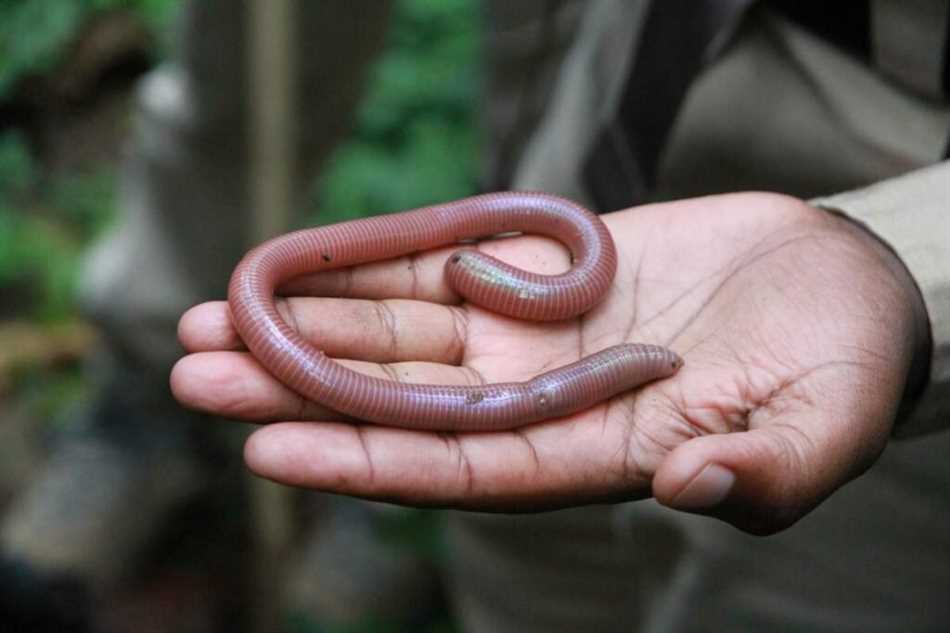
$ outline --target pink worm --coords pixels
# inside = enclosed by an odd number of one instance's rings
[[[456,431],[488,431],[509,429],[576,412],[651,380],[672,375],[683,362],[675,353],[657,345],[621,344],[603,350],[574,363],[543,373],[528,381],[466,386],[397,383],[356,373],[335,362],[295,332],[278,314],[273,297],[277,286],[301,274],[391,258],[460,241],[512,232],[530,232],[552,237],[567,245],[574,259],[572,270],[552,277],[523,271],[470,248],[451,254],[444,267],[448,283],[465,299],[504,315],[535,321],[567,319],[589,310],[604,296],[615,274],[617,259],[613,241],[600,218],[573,202],[545,194],[512,192],[483,195],[397,214],[376,217],[298,231],[270,240],[248,253],[234,271],[228,290],[233,323],[245,344],[261,364],[285,385],[312,401],[361,420],[413,429]]]

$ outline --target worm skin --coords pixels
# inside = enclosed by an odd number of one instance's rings
[[[306,398],[344,414],[369,422],[414,429],[453,431],[491,431],[509,429],[583,410],[645,382],[673,374],[682,362],[668,349],[652,345],[620,344],[526,381],[467,386],[398,383],[367,376],[342,367],[300,336],[278,315],[273,298],[276,287],[302,274],[392,258],[461,241],[512,232],[541,234],[561,241],[571,252],[574,266],[566,273],[550,276],[525,272],[472,249],[464,249],[450,256],[445,265],[446,280],[463,298],[488,309],[515,318],[539,321],[565,319],[586,312],[604,296],[615,274],[617,258],[613,242],[603,222],[595,215],[569,200],[538,193],[509,192],[482,195],[393,215],[386,215],[294,232],[269,241],[250,251],[234,270],[229,287],[229,305],[236,330],[253,355],[278,380]]]

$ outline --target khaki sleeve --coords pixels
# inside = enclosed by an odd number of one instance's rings
[[[923,392],[909,408],[896,427],[894,435],[902,437],[950,428],[950,160],[862,189],[812,200],[816,206],[841,212],[866,226],[897,253],[916,281],[923,297],[930,322],[932,337],[932,352],[929,381]]]

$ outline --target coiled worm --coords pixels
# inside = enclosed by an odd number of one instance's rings
[[[308,399],[360,420],[413,429],[456,431],[489,431],[509,429],[583,410],[640,384],[673,374],[682,363],[677,354],[657,345],[623,344],[610,347],[571,364],[543,373],[528,381],[466,386],[397,383],[357,373],[333,361],[289,326],[279,315],[274,304],[274,290],[282,283],[306,273],[386,259],[470,239],[515,232],[540,234],[559,240],[570,250],[574,264],[566,273],[550,276],[525,272],[470,248],[451,254],[445,265],[446,282],[468,301],[507,316],[536,321],[567,319],[585,312],[601,300],[612,282],[618,263],[614,244],[603,222],[593,213],[566,199],[538,193],[508,192],[483,195],[405,212],[297,231],[271,240],[250,251],[234,270],[229,287],[229,304],[236,330],[257,360],[282,383]]]

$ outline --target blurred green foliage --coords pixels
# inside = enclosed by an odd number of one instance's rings
[[[0,301],[2,308],[0,319],[30,319],[53,335],[56,329],[75,316],[74,294],[78,276],[78,264],[87,245],[113,215],[114,178],[112,169],[106,166],[85,173],[50,177],[36,164],[22,135],[12,130],[0,135]],[[18,400],[37,419],[47,421],[51,428],[61,421],[60,413],[69,410],[87,394],[87,384],[78,367],[44,367],[22,366],[10,377]]]
[[[0,288],[10,292],[20,289],[21,306],[15,306],[18,316],[49,322],[63,321],[74,313],[74,295],[79,260],[85,247],[110,219],[114,208],[114,172],[105,166],[86,173],[47,178],[35,163],[22,136],[16,132],[0,134]]]
[[[480,19],[477,0],[397,0],[387,45],[370,76],[351,136],[334,154],[315,181],[308,212],[311,222],[326,222],[398,210],[469,195],[477,190],[479,141],[475,122],[481,85],[479,45]],[[91,166],[82,173],[52,175],[44,171],[21,132],[9,129],[0,133],[0,297],[15,297],[23,305],[3,306],[0,318],[24,318],[54,324],[76,317],[74,296],[82,254],[116,215],[116,165]],[[8,97],[17,80],[55,68],[80,28],[98,12],[123,8],[135,12],[155,33],[158,44],[169,40],[165,35],[178,0],[0,0],[0,101]],[[18,394],[39,403],[38,417],[49,420],[76,401],[84,386],[79,371],[26,370]],[[443,555],[437,519],[430,512],[386,523],[381,537],[433,560]],[[302,616],[290,614],[290,630],[311,633],[324,630]],[[347,630],[351,633],[405,630],[382,623],[367,623]],[[452,633],[453,625],[446,619],[423,629],[427,633]]]
[[[475,0],[397,0],[385,50],[371,72],[350,138],[337,149],[315,180],[310,204],[305,211],[307,223],[323,223],[403,209],[469,195],[477,190],[479,141],[475,121],[481,85],[479,45],[480,24],[479,5]],[[82,251],[115,214],[115,165],[95,166],[83,174],[49,176],[36,164],[23,137],[15,131],[0,134],[0,287],[30,284],[40,290],[22,313],[26,317],[54,321],[70,318],[74,312],[72,299]],[[132,10],[156,31],[156,41],[162,41],[178,3],[173,0],[0,0],[0,100],[18,78],[50,69],[58,63],[83,23],[98,12],[115,9]]]
[[[14,296],[19,305],[5,307],[4,318],[12,309],[18,316],[52,323],[69,319],[75,313],[74,297],[78,266],[82,253],[92,239],[114,214],[114,165],[91,166],[85,173],[50,176],[37,164],[23,135],[15,129],[0,133],[0,288],[1,296]],[[11,97],[13,88],[23,79],[48,72],[59,64],[82,27],[97,15],[114,9],[133,12],[156,35],[154,41],[159,44],[177,4],[175,0],[1,0],[0,5],[0,100]]]
[[[313,222],[326,222],[400,210],[470,195],[477,190],[479,145],[476,116],[481,88],[479,4],[472,0],[403,0],[397,2],[386,48],[370,77],[363,103],[357,115],[354,133],[330,159],[315,189]]]
[[[105,11],[121,9],[133,12],[155,33],[163,33],[177,2],[168,0],[1,0],[0,5],[0,99],[5,98],[17,80],[27,75],[42,73],[49,70],[62,59],[62,55],[81,27],[92,17]],[[157,37],[156,42],[164,41]]]

